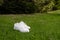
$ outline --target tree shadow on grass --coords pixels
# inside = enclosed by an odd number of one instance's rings
[[[49,14],[55,16],[60,16],[60,14]]]

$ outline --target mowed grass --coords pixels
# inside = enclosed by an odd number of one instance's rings
[[[0,15],[0,40],[60,40],[60,14],[34,14],[32,15]],[[28,33],[22,33],[18,31],[13,29],[14,25],[14,23],[19,22],[21,21],[25,21],[24,22],[31,27],[30,32]]]

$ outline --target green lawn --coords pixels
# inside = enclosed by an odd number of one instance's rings
[[[20,14],[22,15],[0,15],[0,40],[60,40],[60,14],[41,14],[37,13],[39,14],[27,15],[22,14],[24,15]],[[22,33],[13,29],[14,25],[14,23],[19,22],[21,21],[22,20],[31,27],[31,29],[29,33]]]

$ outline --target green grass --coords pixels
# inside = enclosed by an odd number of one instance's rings
[[[0,5],[2,5],[3,1],[4,0],[0,0]]]
[[[0,40],[60,40],[60,14],[34,14],[32,15],[0,15]],[[13,29],[14,25],[14,23],[19,22],[21,21],[22,20],[31,27],[30,32],[28,33],[22,33]]]

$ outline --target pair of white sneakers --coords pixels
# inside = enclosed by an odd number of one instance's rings
[[[14,28],[15,30],[19,30],[21,32],[29,32],[30,30],[29,31],[30,27],[26,25],[22,20],[21,22],[17,23],[14,24]]]

